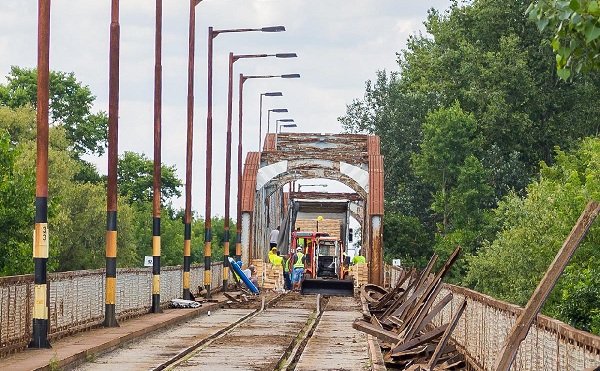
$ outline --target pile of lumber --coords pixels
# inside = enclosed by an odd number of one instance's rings
[[[336,219],[323,219],[319,221],[315,219],[300,219],[295,222],[295,229],[300,228],[300,231],[313,232],[324,232],[328,233],[331,237],[335,237],[339,239],[341,234],[341,224],[340,220]]]
[[[352,266],[352,274],[354,282],[354,286],[359,287],[364,285],[368,283],[368,263],[358,263]]]
[[[266,267],[267,265],[263,260],[259,259],[252,259],[251,261],[251,265],[254,265],[255,268],[254,275],[256,275],[259,287],[263,287],[266,273]]]
[[[272,264],[265,264],[267,267],[264,281],[263,285],[263,289],[268,290],[282,291],[284,289],[283,266],[278,266],[272,267]]]
[[[386,366],[396,368],[410,370],[462,370],[466,368],[464,358],[449,341],[451,334],[466,306],[465,300],[449,322],[436,327],[431,321],[452,299],[451,293],[438,300],[443,278],[457,258],[461,248],[457,248],[438,273],[434,276],[430,273],[437,259],[437,254],[431,258],[425,270],[419,274],[405,272],[394,287],[388,291],[378,286],[374,288],[369,285],[361,287],[361,295],[368,308],[369,316],[354,322],[354,328],[377,337],[380,342]]]

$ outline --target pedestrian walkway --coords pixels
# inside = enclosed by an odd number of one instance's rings
[[[157,314],[149,314],[120,322],[118,327],[105,328],[101,327],[56,340],[51,341],[52,348],[46,349],[27,349],[21,352],[9,355],[0,359],[0,369],[7,370],[56,370],[68,365],[86,361],[87,357],[92,357],[97,354],[122,345],[127,342],[148,334],[156,330],[179,323],[211,310],[215,310],[227,299],[223,296],[219,294],[213,296],[213,301],[204,303],[202,307],[191,309],[165,309],[163,313]]]

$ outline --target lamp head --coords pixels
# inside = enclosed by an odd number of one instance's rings
[[[279,58],[293,58],[297,57],[297,54],[295,53],[278,53],[274,55],[276,56],[274,57]]]
[[[280,32],[285,31],[285,27],[283,26],[273,26],[269,27],[264,27],[260,29],[263,32]]]
[[[286,113],[289,111],[285,108],[277,108],[275,109],[271,109],[268,111],[279,113]]]
[[[300,78],[300,74],[284,74],[280,76],[282,77],[280,78]]]
[[[282,92],[266,92],[268,93],[264,93],[261,95],[273,97],[274,96],[281,96],[283,95]]]

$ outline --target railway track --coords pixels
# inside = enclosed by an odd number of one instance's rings
[[[370,370],[370,364],[366,334],[352,329],[352,322],[361,315],[357,299],[350,297],[326,297],[289,293],[279,295],[268,301],[257,301],[254,308],[223,308],[197,317],[174,327],[162,330],[107,353],[92,357],[84,364],[77,366],[75,370],[106,370],[115,368],[133,370],[291,370]]]

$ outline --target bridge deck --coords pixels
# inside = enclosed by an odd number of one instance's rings
[[[119,323],[120,327],[114,328],[98,328],[51,342],[52,349],[30,349],[1,358],[2,369],[19,370],[54,369],[61,368],[74,362],[86,362],[86,356],[100,353],[123,345],[128,342],[157,330],[189,319],[211,310],[218,308],[219,303],[212,303],[196,309],[166,309],[162,314],[148,314]],[[221,302],[225,298],[218,298]]]
[[[206,303],[199,309],[167,309],[161,314],[149,314],[121,323],[117,328],[100,328],[52,342],[52,349],[33,349],[10,355],[1,360],[3,368],[25,370],[54,369],[66,366],[80,370],[98,370],[125,366],[129,370],[161,369],[167,366],[175,368],[192,366],[196,369],[214,370],[226,365],[227,369],[295,369],[299,370],[326,369],[369,370],[371,366],[367,336],[352,328],[352,322],[362,314],[356,298],[331,298],[318,300],[316,295],[302,295],[295,293],[273,298],[275,293],[265,295],[265,310],[260,312],[261,300],[256,300],[248,306],[227,308],[225,304],[226,298],[217,293],[218,303]]]

